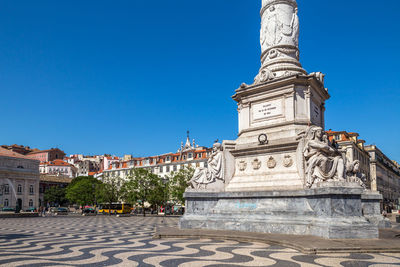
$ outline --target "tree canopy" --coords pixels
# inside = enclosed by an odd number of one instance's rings
[[[99,184],[96,188],[96,194],[98,201],[98,203],[107,203],[118,202],[122,200],[123,200],[121,194],[121,188],[123,184],[123,182],[121,178],[117,176],[112,176],[109,174],[105,174],[103,178],[103,183]]]
[[[53,186],[46,190],[44,194],[44,201],[52,206],[64,205],[67,201],[66,197],[65,188],[62,188],[58,186]]]
[[[194,169],[190,167],[188,168],[183,168],[176,172],[174,172],[168,177],[169,179],[169,188],[171,200],[175,202],[175,203],[184,204],[185,200],[183,196],[184,193],[188,185],[189,180],[193,177]]]
[[[66,192],[66,197],[71,203],[75,203],[80,205],[84,205],[95,204],[97,195],[98,187],[103,183],[92,176],[81,176],[73,179],[69,186],[67,187]]]
[[[124,200],[130,203],[140,203],[144,212],[144,207],[145,201],[153,205],[159,205],[166,201],[165,200],[167,196],[165,191],[166,187],[163,182],[158,175],[151,173],[151,171],[147,169],[141,168],[135,168],[131,170],[127,180],[123,185],[121,189],[122,196]]]

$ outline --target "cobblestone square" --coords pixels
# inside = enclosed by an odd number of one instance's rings
[[[4,219],[0,220],[0,266],[188,266],[192,267],[197,266],[393,266],[400,265],[400,254],[354,254],[304,255],[292,249],[260,243],[240,242],[223,240],[157,239],[152,238],[157,225],[176,226],[179,218],[147,217],[132,217],[96,216],[88,217],[68,216],[58,217]]]

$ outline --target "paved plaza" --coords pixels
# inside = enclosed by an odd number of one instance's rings
[[[145,217],[121,217],[97,216],[93,217],[61,216],[60,217],[1,219],[0,224],[1,231],[0,238],[0,266],[192,266],[338,266],[400,266],[400,254],[383,253],[379,254],[356,254],[350,253],[319,255],[304,255],[292,249],[262,243],[250,242],[240,242],[227,240],[195,239],[153,239],[153,235],[157,226],[176,227],[179,218]]]

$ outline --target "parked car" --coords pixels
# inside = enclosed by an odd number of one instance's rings
[[[85,208],[82,210],[82,214],[83,216],[96,215],[97,213],[96,209],[91,207],[87,207],[89,208]]]
[[[29,208],[24,211],[28,212],[35,212],[36,210],[36,209],[32,207],[33,208]]]
[[[50,211],[53,215],[68,215],[68,209],[63,207],[59,207],[57,208],[51,208]]]

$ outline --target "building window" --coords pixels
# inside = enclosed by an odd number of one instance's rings
[[[335,135],[335,139],[336,141],[340,141],[341,139],[341,135]]]
[[[32,185],[30,185],[29,191],[32,196],[34,193],[34,186]]]
[[[163,171],[163,167],[161,165],[159,168],[159,172],[162,173]]]
[[[4,186],[4,194],[9,194],[9,186],[10,185],[6,184]]]
[[[29,201],[29,207],[33,207],[33,200],[31,198]]]
[[[17,191],[18,194],[21,194],[22,192],[22,185],[20,184],[18,184]]]
[[[183,155],[183,160],[186,160],[186,155]]]
[[[175,165],[173,165],[173,171],[177,171],[177,166]]]
[[[193,156],[192,152],[191,154],[190,152],[188,155],[188,158],[192,158]]]
[[[170,161],[170,157],[168,155],[166,159],[168,161]]]
[[[8,207],[9,205],[9,201],[10,200],[6,199],[4,201],[4,207]]]
[[[170,172],[170,166],[166,166],[166,172]]]

